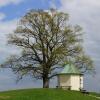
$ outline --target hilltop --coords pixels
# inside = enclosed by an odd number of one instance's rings
[[[88,96],[90,95],[83,94],[79,92],[73,91],[69,91],[57,89],[26,89],[22,90],[17,90],[2,92],[0,92],[0,100],[100,100],[94,97]]]

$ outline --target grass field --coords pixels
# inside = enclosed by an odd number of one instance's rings
[[[69,91],[54,89],[26,89],[24,90],[17,90],[4,92],[0,92],[0,100],[100,100],[100,99],[96,99],[95,97],[91,97],[85,94],[79,93],[81,92]]]

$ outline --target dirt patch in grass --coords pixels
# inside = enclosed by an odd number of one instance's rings
[[[9,96],[0,96],[0,99],[8,99],[12,97]]]

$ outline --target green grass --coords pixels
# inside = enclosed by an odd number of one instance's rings
[[[98,93],[92,92],[90,93],[94,96],[100,97],[100,94]]]
[[[79,92],[74,91],[70,91],[55,89],[26,89],[24,90],[20,90],[10,91],[4,92],[0,92],[0,100],[100,100],[95,98],[96,97],[91,97],[85,94],[83,94]]]

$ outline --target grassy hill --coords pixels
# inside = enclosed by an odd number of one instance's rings
[[[81,92],[69,91],[54,89],[26,89],[24,90],[17,90],[4,92],[0,92],[0,100],[100,100],[100,99],[96,99],[95,97],[92,97],[85,94],[79,93]]]

